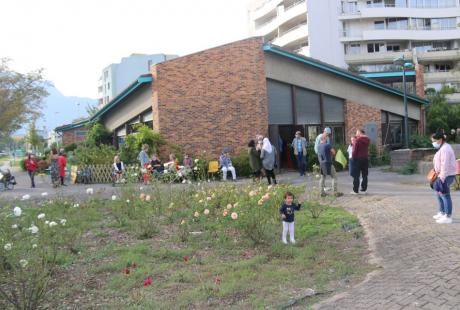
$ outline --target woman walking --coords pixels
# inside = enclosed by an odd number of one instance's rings
[[[35,188],[35,184],[34,179],[35,174],[38,167],[38,164],[36,159],[35,158],[34,154],[30,153],[29,152],[27,160],[25,162],[25,166],[28,173],[30,177],[31,181],[31,187],[34,188]]]
[[[262,165],[266,172],[266,176],[268,181],[268,184],[271,184],[271,179],[273,179],[274,184],[277,184],[276,177],[274,173],[274,169],[276,158],[276,150],[271,144],[268,138],[264,138],[263,141],[263,145],[261,151],[260,157],[262,160]]]
[[[259,153],[256,149],[256,145],[254,140],[250,140],[248,144],[249,163],[254,177],[255,182],[256,181],[260,181],[261,177],[261,172],[262,166],[261,159]]]
[[[452,201],[450,193],[450,185],[454,182],[456,175],[456,159],[455,154],[451,146],[446,141],[446,137],[442,132],[438,132],[432,135],[432,144],[434,148],[438,150],[435,155],[433,160],[433,164],[437,177],[432,186],[436,193],[439,205],[439,212],[433,216],[437,223],[442,224],[448,224],[452,223]]]
[[[58,152],[56,148],[52,148],[51,152],[50,161],[50,173],[53,187],[58,187],[60,183],[60,172],[59,157]]]

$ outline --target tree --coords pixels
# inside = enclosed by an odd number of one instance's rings
[[[31,119],[38,117],[40,113],[42,99],[48,95],[48,93],[45,88],[46,83],[43,79],[41,70],[34,71],[24,74],[13,71],[8,67],[9,60],[2,58],[0,61],[0,136],[8,135],[20,128]]]
[[[112,134],[98,121],[94,122],[93,122],[88,125],[88,129],[89,129],[87,134],[86,141],[87,143],[99,146],[102,144],[109,145],[111,145],[113,140]]]
[[[29,127],[28,133],[26,139],[27,141],[31,146],[33,150],[37,150],[42,144],[43,140],[42,137],[39,136],[37,132],[35,122],[36,122],[34,118],[31,123]]]

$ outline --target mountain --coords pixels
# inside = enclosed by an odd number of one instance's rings
[[[53,86],[48,86],[47,89],[49,96],[44,99],[43,102],[42,116],[37,121],[36,128],[43,131],[44,127],[46,131],[54,130],[58,126],[71,123],[75,119],[88,116],[86,109],[87,105],[93,105],[97,104],[97,100],[95,99],[81,97],[65,96],[57,89]]]

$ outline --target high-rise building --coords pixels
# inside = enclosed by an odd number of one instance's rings
[[[393,64],[394,59],[403,56],[424,71],[425,89],[432,88],[438,90],[443,86],[448,86],[460,93],[460,0],[311,0],[307,1],[283,0],[254,1],[249,10],[251,34],[264,36],[265,40],[326,62],[363,73],[399,71]],[[460,95],[452,94],[447,97],[452,101],[460,101]]]
[[[122,58],[121,62],[112,64],[104,68],[98,84],[99,104],[100,108],[105,105],[114,98],[127,87],[139,76],[143,74],[149,73],[151,65],[179,57],[177,55],[157,54],[150,55],[140,54],[132,54],[131,56]]]

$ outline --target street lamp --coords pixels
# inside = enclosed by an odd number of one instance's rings
[[[408,118],[408,110],[407,99],[406,78],[406,74],[405,76],[406,69],[411,69],[414,65],[410,62],[406,62],[406,61],[403,54],[402,56],[398,58],[393,61],[393,64],[402,68],[403,76],[403,88],[404,108],[405,112],[404,117],[404,133],[405,131],[404,140],[404,144],[406,149],[410,148],[409,147],[409,139]]]

